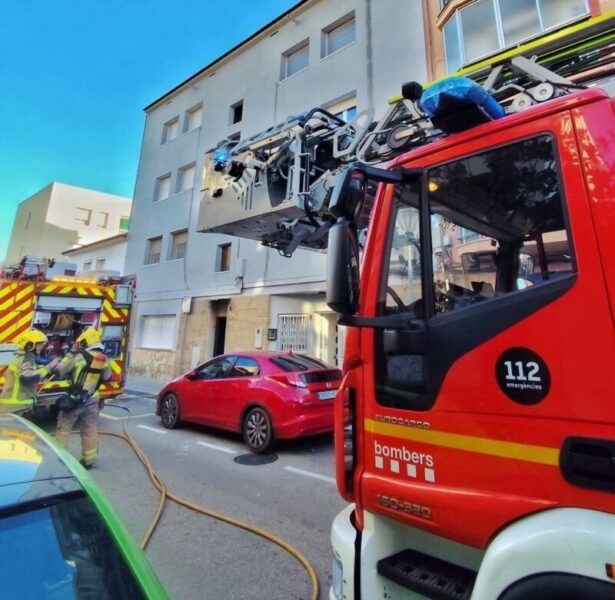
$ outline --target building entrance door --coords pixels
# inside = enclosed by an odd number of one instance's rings
[[[218,316],[216,319],[215,332],[214,337],[214,341],[213,356],[217,356],[224,353],[225,342],[226,328],[227,317],[225,315],[224,317]]]

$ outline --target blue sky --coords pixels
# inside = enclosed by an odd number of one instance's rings
[[[18,203],[54,181],[130,197],[133,193],[144,122],[143,108],[294,5],[297,0],[32,0],[3,0],[2,5],[2,33],[0,43],[0,259],[4,258]]]

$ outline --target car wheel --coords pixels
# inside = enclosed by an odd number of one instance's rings
[[[258,407],[254,407],[246,413],[243,423],[243,437],[245,442],[253,453],[261,453],[265,452],[272,447],[273,441],[273,433],[271,420],[267,412],[262,408]]]
[[[165,428],[172,429],[178,426],[180,422],[180,417],[179,402],[176,395],[171,393],[165,395],[161,402],[160,411],[161,422]]]

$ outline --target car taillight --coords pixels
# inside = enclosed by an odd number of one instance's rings
[[[274,375],[270,375],[269,378],[285,385],[302,388],[306,388],[307,386],[306,382],[302,379],[295,373],[284,373],[286,374]]]
[[[356,414],[355,409],[356,405],[355,390],[345,386],[344,380],[336,397],[335,404],[335,441],[336,475],[337,483],[340,494],[348,501],[353,501],[353,482],[356,459],[356,437],[355,422]]]

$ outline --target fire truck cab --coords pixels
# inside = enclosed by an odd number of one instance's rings
[[[613,100],[598,88],[573,93],[454,133],[398,156],[386,169],[351,163],[340,176],[328,208],[338,219],[329,232],[327,301],[349,328],[344,365],[345,376],[336,407],[336,467],[338,488],[351,504],[333,523],[334,573],[331,600],[425,598],[486,600],[615,598],[615,391],[615,243],[615,124]],[[368,225],[367,238],[362,248],[360,232]]]

